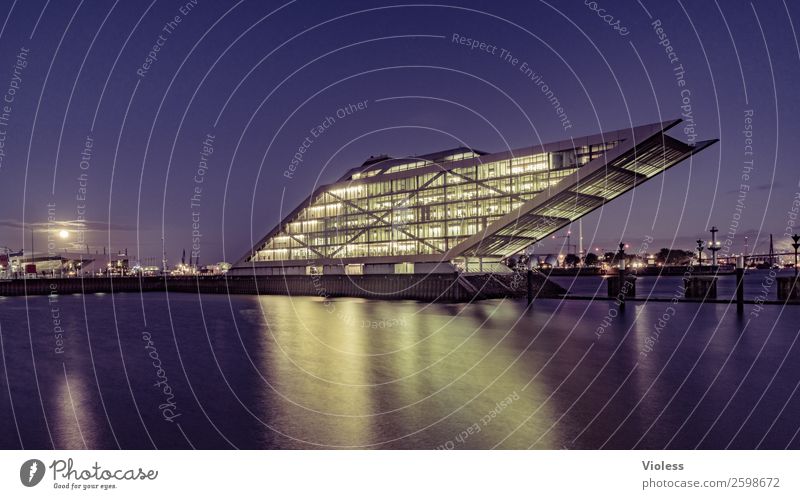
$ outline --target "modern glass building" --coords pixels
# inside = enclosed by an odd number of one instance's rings
[[[497,271],[500,260],[515,254],[717,141],[687,144],[663,133],[681,121],[675,120],[492,154],[466,148],[454,149],[411,158],[374,157],[347,172],[333,184],[321,186],[264,237],[232,268],[232,274],[332,274],[453,272],[456,267]]]

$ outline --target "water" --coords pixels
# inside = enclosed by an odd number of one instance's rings
[[[539,300],[530,312],[520,303],[501,301],[446,305],[342,299],[327,302],[309,297],[144,294],[63,296],[51,303],[47,297],[0,298],[0,343],[3,363],[0,378],[0,442],[2,448],[423,448],[800,448],[798,339],[800,307],[766,306],[759,316],[736,317],[734,308],[721,304],[632,303],[620,314],[610,301]],[[55,337],[63,329],[63,346]]]
[[[765,270],[749,269],[745,272],[744,281],[744,294],[745,300],[754,300],[760,297],[767,300],[777,300],[777,286],[774,281],[774,277],[790,277],[794,274],[792,269],[784,269],[773,271]],[[682,275],[670,276],[638,276],[636,282],[636,297],[643,298],[671,299],[675,297],[683,297],[683,279]],[[607,296],[607,285],[605,281],[609,277],[597,276],[584,276],[580,277],[564,276],[555,276],[550,279],[568,290],[569,294],[576,296],[603,297]],[[717,299],[724,300],[735,299],[736,287],[736,275],[727,274],[717,276]]]

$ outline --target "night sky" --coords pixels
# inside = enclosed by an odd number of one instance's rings
[[[0,144],[2,200],[0,246],[30,249],[31,227],[37,228],[36,249],[45,249],[48,216],[60,222],[86,219],[85,243],[75,234],[61,246],[102,252],[104,247],[160,260],[162,236],[170,264],[191,248],[193,228],[200,233],[200,264],[236,260],[318,185],[331,182],[372,155],[412,156],[462,145],[494,152],[677,118],[686,112],[697,141],[719,137],[721,142],[589,216],[583,221],[585,247],[611,249],[621,238],[635,247],[650,236],[654,250],[667,246],[689,248],[715,224],[724,240],[734,224],[734,251],[742,251],[745,235],[764,252],[771,232],[781,248],[800,179],[797,118],[800,57],[796,35],[800,6],[792,2],[684,1],[457,1],[446,5],[367,1],[133,1],[1,0],[0,9]],[[540,88],[521,71],[523,63],[538,73],[561,102],[571,125],[567,130]],[[291,179],[284,174],[293,156],[309,135],[313,139]],[[483,50],[454,42],[454,34],[486,43]],[[318,138],[309,131],[328,117],[335,118]],[[678,126],[670,134],[686,142],[692,130]],[[539,252],[559,250],[552,239]],[[751,126],[752,144],[746,143],[745,126]],[[506,50],[518,63],[502,58]]]

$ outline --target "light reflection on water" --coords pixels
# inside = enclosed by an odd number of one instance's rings
[[[318,447],[423,448],[559,448],[768,447],[798,447],[795,388],[800,381],[796,342],[799,308],[767,306],[759,317],[736,317],[734,306],[686,304],[632,302],[623,313],[611,302],[539,300],[530,311],[519,302],[489,301],[470,304],[427,304],[408,301],[324,300],[311,297],[189,295],[149,293],[58,298],[67,340],[62,354],[56,353],[47,297],[5,299],[0,310],[4,367],[0,399],[0,445],[7,448],[117,448],[293,448]],[[165,397],[158,379],[168,380],[179,415],[172,423],[161,417]],[[142,331],[149,331],[163,372],[160,379],[142,340]],[[25,309],[29,311],[35,378]]]
[[[744,276],[744,296],[746,300],[754,300],[759,297],[766,300],[777,300],[777,286],[775,282],[775,277],[790,277],[794,274],[792,269],[780,269],[775,271],[752,269],[747,269]],[[646,276],[641,275],[636,278],[636,298],[664,298],[683,297],[683,275]],[[577,296],[592,296],[605,297],[607,292],[606,276],[554,276],[549,279],[560,285],[572,295]],[[717,277],[717,298],[728,300],[735,298],[736,288],[736,277],[732,274],[722,274]]]

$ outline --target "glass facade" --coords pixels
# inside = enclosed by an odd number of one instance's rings
[[[501,154],[480,156],[473,152],[457,152],[434,159],[393,160],[385,165],[375,164],[352,175],[347,180],[330,185],[305,203],[251,254],[250,261],[288,261],[437,254],[442,254],[549,188],[616,145],[616,140],[564,150],[508,158]]]

